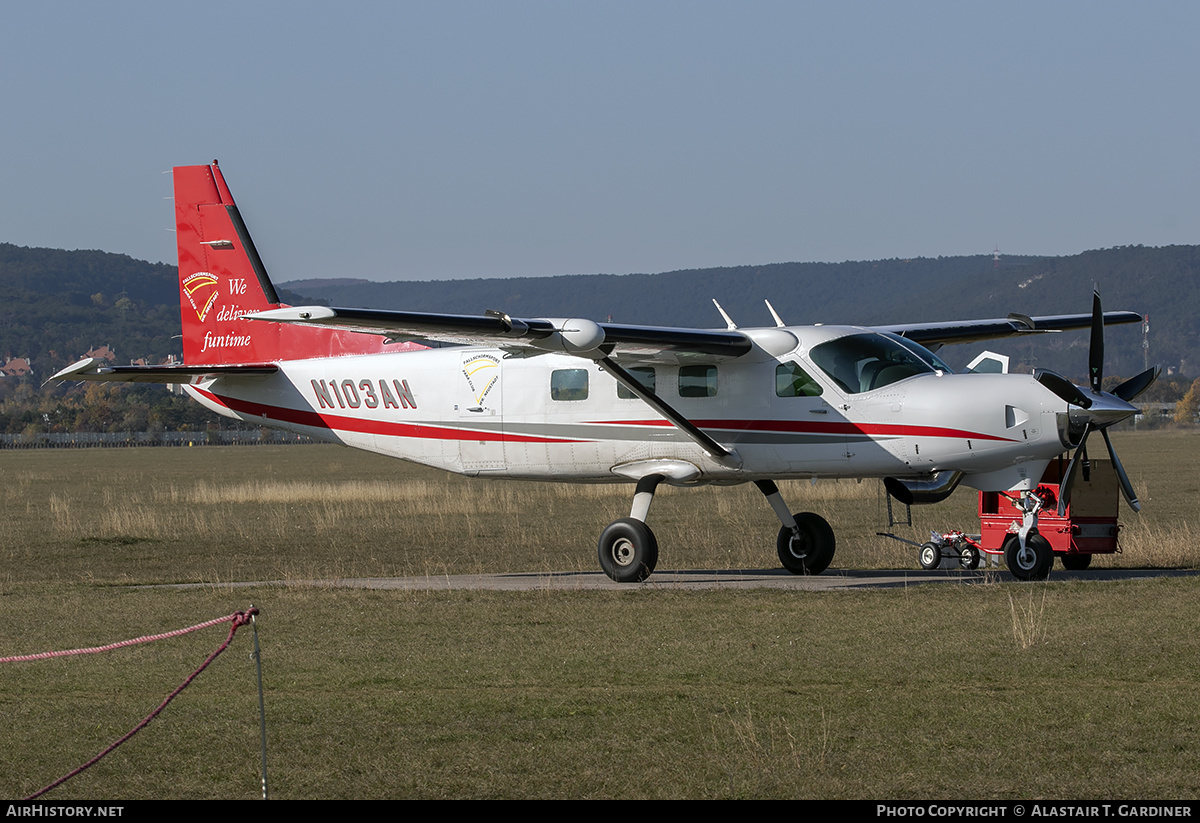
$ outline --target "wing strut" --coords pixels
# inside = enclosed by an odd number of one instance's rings
[[[740,455],[720,444],[655,394],[647,389],[610,357],[606,356],[596,361],[601,368],[610,374],[622,385],[641,400],[646,403],[699,446],[715,461],[731,468],[739,468],[742,463]]]

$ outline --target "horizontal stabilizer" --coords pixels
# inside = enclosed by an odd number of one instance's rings
[[[273,374],[279,370],[275,364],[212,365],[193,366],[184,364],[155,366],[110,366],[98,358],[87,358],[67,367],[50,377],[47,381],[82,380],[106,382],[130,382],[176,384],[192,383],[207,377],[230,376],[263,376]]]

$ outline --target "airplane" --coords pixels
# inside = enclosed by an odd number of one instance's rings
[[[791,512],[776,481],[797,478],[882,478],[889,493],[905,503],[937,502],[959,486],[1019,493],[1023,524],[1005,545],[1006,564],[1018,579],[1043,579],[1054,561],[1048,542],[1036,532],[1040,499],[1033,492],[1050,461],[1073,449],[1059,503],[1064,507],[1092,431],[1101,431],[1126,500],[1136,511],[1140,504],[1105,430],[1138,411],[1130,402],[1158,377],[1155,367],[1103,392],[1103,325],[1142,322],[1137,312],[1102,312],[1098,292],[1089,314],[874,326],[788,326],[767,302],[775,326],[739,329],[718,305],[727,328],[707,329],[628,325],[577,318],[514,317],[491,309],[481,316],[283,304],[266,270],[217,163],[173,168],[184,357],[182,366],[115,366],[85,358],[49,379],[182,384],[189,395],[217,414],[467,475],[565,482],[634,484],[631,510],[604,529],[597,548],[601,568],[614,582],[643,582],[656,568],[660,547],[646,520],[659,485],[755,484],[781,523],[776,548],[781,565],[794,574],[821,574],[832,562],[837,541],[829,523],[816,512]],[[961,343],[1090,327],[1089,386],[1080,387],[1051,371],[955,374],[934,352],[945,343]]]

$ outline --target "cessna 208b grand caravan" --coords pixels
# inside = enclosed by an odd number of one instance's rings
[[[1104,429],[1136,412],[1130,401],[1156,379],[1154,368],[1107,392],[1101,391],[1104,324],[1140,322],[1135,312],[1101,312],[1097,296],[1090,314],[883,326],[787,326],[771,308],[776,326],[756,328],[694,329],[600,323],[580,318],[517,318],[495,310],[480,316],[282,305],[215,160],[212,165],[176,167],[173,172],[185,365],[111,367],[91,358],[72,365],[51,379],[178,383],[197,401],[223,415],[472,476],[636,484],[630,514],[606,527],[599,541],[599,564],[616,582],[642,581],[655,570],[659,546],[646,521],[656,489],[663,482],[674,485],[756,483],[781,523],[776,549],[784,567],[797,574],[820,574],[834,558],[835,536],[827,521],[815,513],[792,513],[776,486],[777,479],[826,477],[883,478],[890,493],[909,503],[943,499],[960,483],[980,490],[1019,491],[1027,513],[1005,559],[1017,577],[1043,577],[1052,562],[1049,545],[1036,531],[1038,502],[1032,493],[1050,460],[1076,448],[1061,495],[1065,499],[1092,430],[1103,434],[1126,498],[1136,510],[1137,500]],[[944,344],[1091,327],[1090,386],[1078,387],[1057,374],[955,374],[932,351]],[[440,344],[415,351],[410,342]]]

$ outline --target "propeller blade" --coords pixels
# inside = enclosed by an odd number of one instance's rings
[[[1036,380],[1061,399],[1070,404],[1089,409],[1093,401],[1089,398],[1074,384],[1066,378],[1052,371],[1038,368],[1033,373]]]
[[[1069,464],[1065,477],[1060,484],[1058,508],[1058,516],[1064,516],[1069,502],[1073,485],[1080,465],[1086,458],[1086,440],[1092,429],[1089,422],[1085,427],[1083,435],[1079,445]]]
[[[1104,343],[1104,323],[1100,297],[1098,289],[1094,289],[1093,298],[1093,312],[1089,353],[1089,378],[1091,387],[1094,392],[1100,392],[1103,378]]]
[[[1159,375],[1159,367],[1149,369],[1122,383],[1106,396],[1102,389],[1104,350],[1104,320],[1098,288],[1094,288],[1090,346],[1088,367],[1091,392],[1100,402],[1090,414],[1095,420],[1087,419],[1082,436],[1060,484],[1058,514],[1064,516],[1069,503],[1073,486],[1080,467],[1087,464],[1086,442],[1092,430],[1099,429],[1104,440],[1124,497],[1135,512],[1140,510],[1140,503],[1107,433],[1107,427],[1127,417],[1135,411],[1129,402],[1148,388]],[[1069,403],[1090,410],[1094,403],[1080,389],[1060,375],[1044,370],[1035,370],[1034,377],[1052,392]],[[1124,409],[1117,405],[1112,398],[1124,404]]]
[[[1161,365],[1146,370],[1132,378],[1125,381],[1116,387],[1111,393],[1129,403],[1152,385],[1161,373]]]
[[[1101,428],[1101,433],[1105,441],[1112,464],[1117,474],[1123,495],[1135,513],[1140,511],[1140,504],[1121,462],[1117,456],[1106,430]]]

